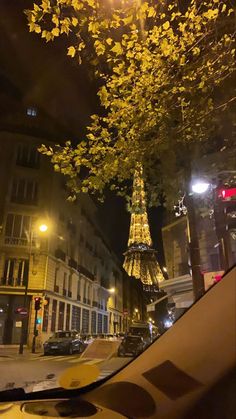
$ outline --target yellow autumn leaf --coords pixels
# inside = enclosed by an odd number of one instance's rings
[[[131,24],[133,20],[133,16],[131,15],[123,19],[124,24],[127,25]]]
[[[115,42],[115,44],[113,48],[110,50],[113,52],[117,55],[121,55],[123,52],[123,50],[120,42]]]
[[[72,17],[72,24],[74,27],[78,25],[78,19],[76,17]]]
[[[148,12],[148,16],[149,18],[154,17],[156,16],[156,12],[154,8],[155,7],[149,7]]]
[[[220,11],[224,12],[226,9],[226,5],[225,3],[222,7],[222,10]]]
[[[70,46],[68,49],[67,55],[72,57],[73,58],[75,56],[76,50],[74,46]]]
[[[112,43],[112,38],[107,38],[106,41],[106,43],[110,46]]]
[[[59,36],[60,33],[59,28],[53,28],[53,30],[51,32],[53,36]]]
[[[169,21],[166,21],[163,25],[163,29],[166,30],[170,27],[170,25]]]
[[[234,13],[234,11],[231,7],[231,10],[230,8],[227,14],[228,17],[231,13]]]

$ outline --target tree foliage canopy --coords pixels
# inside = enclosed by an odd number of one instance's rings
[[[67,54],[78,61],[87,60],[93,64],[95,73],[103,81],[98,93],[104,111],[103,115],[92,115],[87,137],[81,141],[73,148],[69,141],[63,146],[57,146],[54,150],[42,145],[41,151],[50,156],[55,169],[69,177],[72,190],[75,194],[79,191],[97,193],[102,193],[107,185],[123,194],[127,179],[132,178],[137,162],[141,162],[154,200],[156,200],[158,192],[164,189],[167,195],[172,196],[171,191],[178,191],[175,171],[185,165],[196,145],[208,143],[214,133],[224,111],[236,101],[235,74],[236,65],[235,42],[236,20],[236,7],[234,1],[208,0],[194,0],[186,2],[183,8],[178,0],[166,1],[140,1],[121,0],[109,5],[104,1],[88,0],[42,0],[33,6],[32,10],[26,12],[28,17],[30,30],[38,33],[48,41],[64,34],[68,36],[69,44]],[[230,88],[223,88],[230,82]],[[82,168],[85,175],[80,177]]]

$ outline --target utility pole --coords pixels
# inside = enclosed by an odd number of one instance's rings
[[[20,339],[19,350],[19,354],[23,354],[25,338],[27,333],[27,329],[29,318],[29,308],[27,307],[28,295],[29,276],[30,272],[30,268],[32,252],[33,231],[31,227],[28,233],[29,251],[29,264],[28,277],[26,278],[26,282],[25,286],[24,295],[23,307],[27,309],[27,314],[24,319],[23,317],[22,320],[21,332]]]

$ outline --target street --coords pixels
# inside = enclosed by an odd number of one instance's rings
[[[34,354],[28,353],[22,356],[14,354],[7,355],[5,350],[3,355],[0,351],[0,368],[1,372],[0,379],[0,391],[18,387],[23,387],[26,392],[37,391],[53,388],[58,386],[58,378],[65,369],[80,364],[97,364],[100,369],[100,373],[98,380],[103,378],[111,374],[129,362],[132,358],[124,358],[114,357],[108,360],[100,362],[96,359],[80,359],[80,355],[50,356],[44,356],[41,354]]]

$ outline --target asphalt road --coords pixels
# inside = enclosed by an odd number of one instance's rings
[[[85,363],[98,365],[100,372],[98,379],[104,378],[123,366],[131,360],[131,358],[123,358],[115,357],[99,363],[97,359],[93,360],[80,359],[80,356],[75,354],[70,356],[53,356],[33,355],[29,354],[27,357],[14,356],[0,355],[0,391],[3,390],[19,387],[23,387],[26,392],[37,391],[52,388],[58,386],[58,378],[65,369],[74,366]]]

